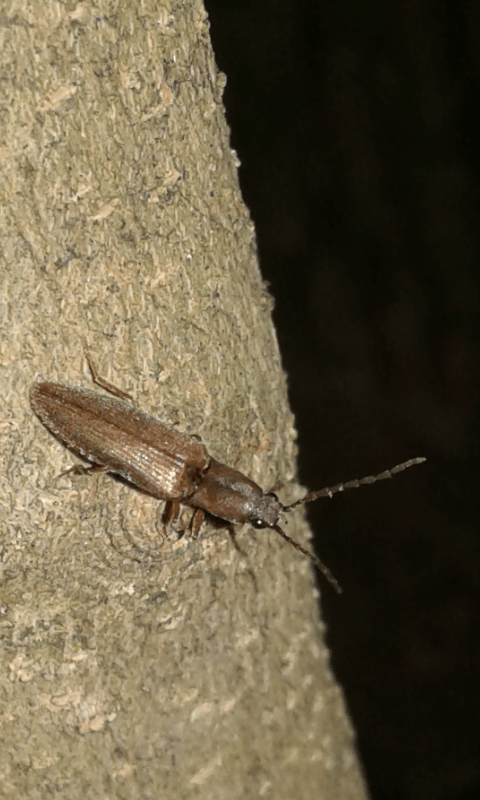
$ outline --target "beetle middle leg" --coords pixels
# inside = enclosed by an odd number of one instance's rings
[[[176,499],[165,501],[165,506],[159,520],[157,516],[156,529],[161,539],[160,545],[162,544],[164,539],[168,537],[168,526],[177,521],[180,513],[180,501]]]

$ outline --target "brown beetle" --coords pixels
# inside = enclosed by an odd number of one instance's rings
[[[315,564],[340,593],[339,585],[326,566],[313,554],[287,535],[279,525],[281,516],[301,504],[348,489],[389,478],[411,466],[424,462],[425,458],[414,458],[380,474],[351,481],[310,493],[288,506],[284,506],[273,491],[266,493],[252,480],[240,472],[213,459],[198,439],[167,427],[132,404],[131,397],[99,377],[87,352],[87,358],[93,381],[120,399],[114,399],[86,389],[47,382],[38,383],[31,388],[30,397],[32,409],[45,427],[63,444],[79,456],[90,463],[90,467],[76,466],[67,471],[79,474],[105,472],[120,476],[138,489],[166,502],[163,518],[165,526],[178,515],[181,504],[192,507],[194,511],[190,524],[191,535],[198,536],[206,513],[213,516],[227,529],[237,549],[234,528],[236,524],[250,523],[254,528],[271,528]]]

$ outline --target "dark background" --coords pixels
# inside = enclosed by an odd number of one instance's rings
[[[316,502],[310,509],[318,552],[346,590],[340,598],[321,578],[322,599],[334,669],[345,692],[373,800],[466,800],[480,797],[479,609],[478,460],[477,410],[479,346],[479,136],[480,6],[479,2],[425,2],[266,0],[206,0],[218,67],[227,74],[226,104],[233,145],[240,155],[242,188],[257,228],[261,267],[276,302],[275,320],[300,434],[300,477],[311,489],[375,472],[419,454],[429,461],[387,482]]]

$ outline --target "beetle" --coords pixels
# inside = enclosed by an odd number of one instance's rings
[[[327,567],[312,553],[286,534],[279,524],[282,515],[305,503],[349,489],[383,480],[424,461],[423,457],[413,458],[379,474],[350,481],[309,493],[292,504],[284,506],[274,492],[264,492],[260,486],[241,472],[218,461],[210,456],[198,437],[188,435],[169,427],[138,409],[129,395],[101,378],[86,350],[86,355],[93,382],[116,397],[110,397],[91,390],[49,382],[39,382],[30,389],[30,401],[32,409],[40,421],[62,444],[89,463],[88,467],[77,465],[66,471],[78,474],[105,472],[121,477],[134,487],[166,503],[163,519],[165,526],[178,516],[181,504],[191,507],[194,511],[189,525],[191,536],[199,537],[205,514],[210,515],[223,527],[227,529],[237,550],[234,525],[249,523],[256,529],[268,528],[276,531],[281,537],[313,562],[340,593],[342,589]]]

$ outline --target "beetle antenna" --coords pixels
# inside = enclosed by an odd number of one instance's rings
[[[316,556],[286,534],[279,526],[275,525],[273,528],[284,540],[288,542],[296,549],[311,560],[316,567],[320,570],[334,587],[339,594],[341,594],[342,590],[339,584],[330,571]]]
[[[330,487],[326,487],[320,490],[308,493],[301,499],[288,506],[284,507],[283,511],[289,511],[301,504],[312,501],[325,496],[331,497],[336,493],[344,491],[345,489],[358,488],[361,486],[375,483],[381,480],[388,479],[412,466],[425,462],[427,458],[421,457],[417,457],[397,465],[394,467],[376,475],[364,477],[360,479],[356,479]]]

